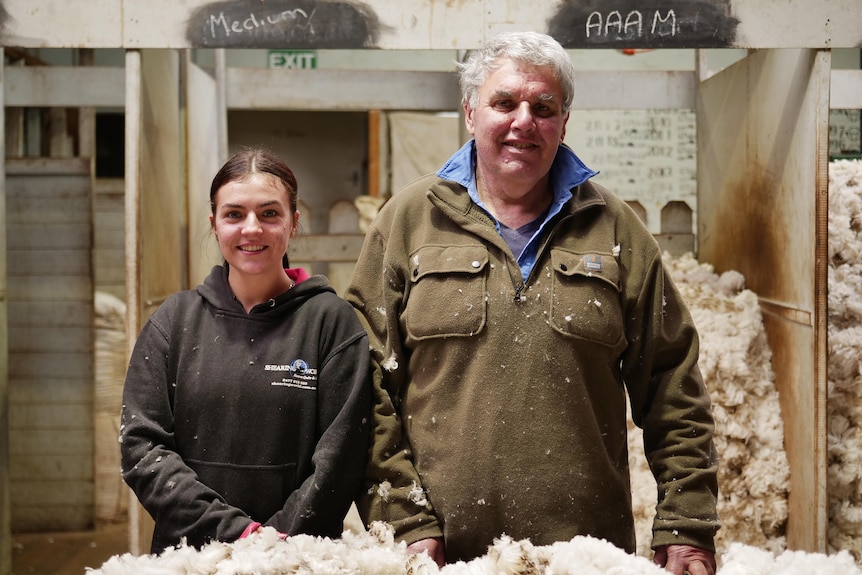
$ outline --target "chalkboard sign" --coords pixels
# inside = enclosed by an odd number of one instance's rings
[[[272,0],[265,2],[242,0],[224,0],[203,5],[194,10],[187,23],[186,30],[186,39],[193,45],[204,47],[269,48],[304,48],[354,49],[375,47],[381,26],[374,12],[359,2],[337,1],[319,2],[315,0]]]
[[[653,234],[660,233],[661,209],[671,201],[683,201],[696,213],[697,171],[696,158],[696,114],[690,110],[638,110],[576,111],[571,113],[567,128],[566,142],[589,167],[600,172],[594,179],[627,201],[636,200],[643,205],[647,213],[647,226]]]
[[[738,20],[732,17],[728,0],[628,0],[618,1],[596,0],[568,0],[561,3],[556,13],[550,20],[549,33],[567,48],[588,48],[592,47],[611,48],[716,48],[733,46]]]

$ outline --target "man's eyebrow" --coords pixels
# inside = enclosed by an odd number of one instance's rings
[[[513,99],[514,95],[512,92],[507,91],[503,90],[499,90],[491,95],[491,99]],[[543,102],[556,102],[558,98],[552,91],[547,93],[542,93],[538,95],[538,99]]]

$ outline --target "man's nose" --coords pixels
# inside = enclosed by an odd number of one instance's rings
[[[533,110],[528,102],[521,102],[515,110],[515,117],[514,122],[515,126],[522,130],[528,130],[535,126]]]

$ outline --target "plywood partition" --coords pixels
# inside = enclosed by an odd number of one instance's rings
[[[126,52],[126,266],[127,336],[130,351],[141,327],[148,317],[168,296],[184,287],[186,242],[184,232],[186,228],[185,173],[182,164],[184,156],[180,117],[180,56],[175,50],[143,50]],[[152,522],[130,493],[130,550],[134,553],[145,553],[149,551]]]
[[[715,266],[716,271],[738,270],[746,277],[746,287],[759,295],[770,345],[785,428],[785,441],[791,472],[788,532],[789,547],[825,553],[827,520],[826,465],[826,322],[827,163],[830,61],[829,51],[787,49],[758,51],[700,84],[697,106],[698,138],[698,258]]]

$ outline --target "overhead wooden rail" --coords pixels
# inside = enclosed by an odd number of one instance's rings
[[[543,2],[416,0],[319,1],[273,0],[254,4],[244,0],[91,0],[70,5],[68,0],[4,0],[0,6],[0,44],[23,55],[28,48],[125,48],[125,67],[6,66],[0,77],[4,107],[124,107],[127,115],[126,152],[128,337],[133,340],[147,315],[162,297],[201,272],[179,255],[207,208],[187,197],[187,188],[200,189],[225,157],[227,109],[457,110],[457,87],[450,73],[310,70],[301,72],[227,68],[223,49],[470,50],[502,30],[527,29],[549,32],[569,49],[743,48],[752,52],[740,62],[713,75],[700,65],[695,72],[583,72],[574,104],[576,109],[695,109],[698,129],[698,257],[722,270],[739,269],[761,299],[774,354],[791,468],[790,547],[823,552],[826,538],[825,447],[825,272],[827,119],[829,108],[862,108],[862,71],[830,69],[832,48],[862,48],[862,4],[857,0],[757,0],[624,1],[596,11],[575,0]],[[0,541],[0,575],[10,572],[7,357],[0,351]],[[333,236],[314,243],[301,257],[348,258],[355,253],[355,241]],[[6,340],[6,263],[0,253],[0,335]],[[187,49],[217,49],[214,69],[197,67]],[[0,178],[0,238],[5,237],[5,178]],[[132,551],[146,551],[142,526],[134,524]],[[166,204],[178,207],[170,219],[158,217]],[[141,233],[149,228],[148,239],[146,249],[141,249]]]
[[[857,0],[810,0],[802,3],[782,0],[690,0],[685,2],[629,1],[598,5],[572,0],[514,3],[507,0],[481,0],[454,2],[443,0],[388,0],[301,2],[294,0],[270,0],[258,4],[239,0],[92,0],[71,5],[63,0],[5,0],[0,9],[0,44],[20,48],[197,48],[428,49],[461,50],[473,48],[497,32],[512,29],[530,29],[550,32],[568,48],[847,48],[860,46],[860,8]]]

